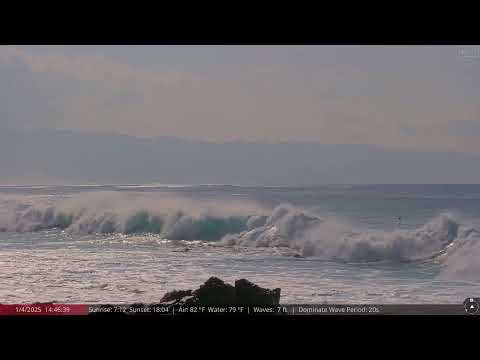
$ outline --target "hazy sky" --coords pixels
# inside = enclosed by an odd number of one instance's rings
[[[478,49],[453,46],[214,46],[0,46],[0,125],[22,127],[78,129],[83,131],[123,133],[141,137],[174,136],[222,142],[233,140],[256,140],[274,142],[293,140],[317,141],[322,143],[373,144],[422,150],[451,150],[480,154],[480,53]]]

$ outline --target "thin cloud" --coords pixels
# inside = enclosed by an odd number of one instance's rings
[[[227,59],[220,56],[227,48],[217,48],[202,60],[209,64],[208,71],[193,58],[187,60],[184,52],[179,59],[184,63],[180,72],[172,59],[163,63],[161,57],[151,60],[149,68],[131,63],[121,56],[111,57],[94,53],[73,54],[62,48],[62,52],[37,52],[30,48],[0,46],[0,64],[9,78],[9,84],[0,84],[10,101],[4,100],[13,119],[33,123],[37,126],[130,134],[141,137],[152,137],[164,135],[222,142],[233,140],[252,140],[274,142],[294,140],[318,141],[323,143],[372,144],[403,148],[480,151],[478,144],[462,140],[467,134],[450,131],[458,119],[479,119],[480,105],[474,99],[478,90],[468,76],[474,65],[460,64],[427,63],[428,58],[438,59],[437,52],[429,57],[427,48],[421,52],[423,60],[414,57],[420,54],[414,49],[397,49],[394,56],[387,50],[375,49],[376,56],[371,56],[372,50],[311,48],[293,53],[288,49],[276,48],[273,56],[268,50],[238,49]]]
[[[7,64],[12,64],[19,63],[25,65],[31,71],[37,73],[47,73],[65,76],[84,81],[113,81],[127,84],[138,82],[151,85],[171,86],[183,82],[193,80],[191,75],[176,71],[164,71],[166,72],[150,71],[129,65],[125,63],[114,61],[105,57],[97,55],[91,55],[71,56],[60,54],[34,54],[30,53],[25,50],[13,47],[4,46],[0,48],[0,63]]]

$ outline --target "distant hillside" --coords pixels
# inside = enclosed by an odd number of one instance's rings
[[[69,183],[89,182],[98,183],[174,183],[195,184],[216,183],[254,185],[289,185],[387,183],[480,183],[480,157],[451,153],[437,153],[391,150],[368,145],[327,145],[314,143],[291,142],[274,144],[235,142],[221,144],[164,137],[149,139],[140,139],[127,136],[108,134],[94,134],[69,131],[49,130],[21,131],[10,129],[0,129],[0,183],[35,183],[47,181]]]

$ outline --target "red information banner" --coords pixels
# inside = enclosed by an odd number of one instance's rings
[[[38,315],[42,316],[51,315],[88,315],[88,306],[79,304],[0,304],[0,316],[10,315],[17,316],[34,316]]]

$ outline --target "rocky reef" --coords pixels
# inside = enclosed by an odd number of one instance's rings
[[[242,307],[249,306],[270,306],[279,305],[281,288],[271,289],[263,288],[245,279],[236,280],[233,286],[216,277],[211,277],[196,290],[174,290],[167,293],[162,297],[158,303],[149,304],[139,303],[132,304],[128,306],[123,306],[108,304],[97,305],[94,310],[94,315],[100,315],[109,313],[113,313],[129,315],[152,315],[173,314],[174,308],[183,307],[196,307],[197,305],[202,309],[208,309],[204,306],[220,306],[224,308],[227,306],[238,306]],[[225,311],[217,311],[223,313]]]
[[[277,288],[272,290],[263,288],[245,279],[236,280],[233,286],[216,277],[211,277],[205,283],[195,290],[176,290],[166,293],[160,301],[160,304],[167,305],[179,305],[183,304],[188,305],[274,305],[279,304],[281,289]]]

